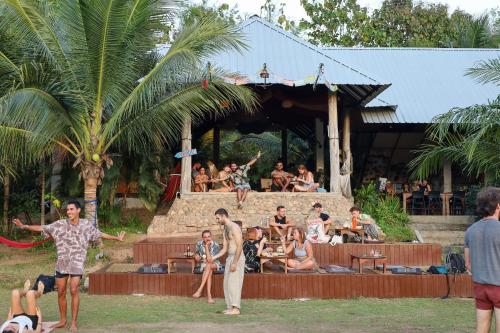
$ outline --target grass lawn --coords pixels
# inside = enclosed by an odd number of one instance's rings
[[[309,300],[305,301],[293,300],[242,300],[243,314],[238,318],[226,317],[216,312],[224,309],[224,300],[218,299],[216,305],[209,305],[203,300],[174,297],[138,296],[91,296],[82,292],[79,323],[81,332],[215,332],[219,333],[232,332],[347,332],[471,332],[474,328],[474,305],[471,299],[369,299],[363,298],[351,300]],[[25,278],[33,279],[40,273],[50,274],[53,270],[55,257],[52,249],[42,253],[24,250],[12,250],[0,245],[0,321],[4,319],[8,311],[10,288],[21,286]],[[44,320],[57,321],[58,315],[56,293],[51,293],[42,297],[40,304],[44,314]],[[107,243],[112,260],[117,256],[118,250],[128,248],[138,238],[130,237],[126,244]],[[94,260],[89,260],[88,267],[95,265]],[[89,251],[89,259],[96,251]]]

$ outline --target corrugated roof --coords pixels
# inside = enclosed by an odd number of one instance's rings
[[[266,64],[270,75],[266,82],[273,84],[290,84],[293,80],[295,85],[310,84],[318,74],[319,66],[323,64],[323,77],[318,82],[338,85],[340,90],[351,95],[364,105],[373,99],[390,85],[388,82],[381,82],[366,72],[362,72],[344,62],[339,61],[316,46],[303,40],[292,34],[264,20],[257,16],[253,16],[240,25],[240,29],[249,48],[241,53],[233,51],[217,55],[214,59],[210,59],[216,66],[221,67],[230,72],[238,73],[240,84],[261,84],[265,82],[259,75],[264,63]],[[160,53],[164,53],[168,50],[168,46],[159,46]]]
[[[396,117],[389,117],[388,111],[363,111],[363,119],[367,122],[376,122],[385,123],[389,122],[410,123],[430,123],[433,117],[446,112],[455,107],[463,107],[476,104],[483,104],[490,100],[495,99],[500,93],[500,88],[492,84],[485,85],[479,84],[472,78],[464,75],[466,70],[481,61],[500,57],[500,49],[447,49],[425,48],[325,48],[324,52],[344,63],[345,62],[361,71],[366,71],[372,73],[381,80],[392,83],[391,87],[369,103],[368,107],[388,106],[386,104],[397,105]],[[377,112],[369,117],[368,112]]]

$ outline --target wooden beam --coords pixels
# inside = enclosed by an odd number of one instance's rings
[[[288,164],[288,137],[287,128],[285,127],[281,132],[281,141],[282,145],[281,150],[281,156],[284,167],[286,168]]]
[[[330,193],[341,193],[340,182],[340,172],[339,149],[339,142],[338,119],[338,106],[337,93],[333,93],[328,96],[328,135],[329,139],[330,161]]]
[[[220,127],[216,126],[213,129],[213,160],[215,165],[218,166],[220,161]]]
[[[443,192],[446,193],[451,193],[452,191],[452,164],[450,160],[445,160],[443,164]]]
[[[351,112],[349,108],[344,108],[343,117],[343,130],[342,132],[343,136],[342,140],[343,162],[341,173],[342,175],[346,176],[346,184],[341,187],[344,188],[344,196],[348,197],[352,197],[351,181],[350,177],[353,170],[352,162],[351,145],[350,138],[351,132],[350,128],[351,128],[350,124],[351,120],[350,115]]]
[[[187,193],[191,192],[192,181],[191,177],[192,165],[192,160],[191,156],[187,156],[182,158],[181,163],[181,194]],[[184,121],[182,130],[181,143],[182,151],[190,150],[192,142],[192,132],[191,117],[187,117]]]
[[[324,148],[325,138],[323,122],[320,118],[315,118],[315,147],[316,167],[316,171],[320,170],[321,169],[325,172],[325,163],[324,159],[325,147]]]

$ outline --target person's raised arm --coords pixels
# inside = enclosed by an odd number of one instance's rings
[[[236,244],[236,249],[233,261],[232,260],[231,266],[230,268],[231,272],[235,272],[237,267],[237,264],[241,255],[242,251],[242,245],[243,241],[242,238],[242,234],[240,230],[235,230],[235,229],[234,225],[232,230],[233,234],[234,240]]]
[[[22,223],[19,219],[14,219],[13,222],[17,227],[23,230],[27,230],[33,232],[41,232],[43,231],[42,226],[38,225],[26,225]]]
[[[101,238],[107,240],[123,241],[124,237],[126,233],[123,231],[122,231],[116,236],[114,236],[101,232]]]
[[[261,152],[259,151],[256,156],[256,157],[250,160],[247,164],[248,167],[253,165],[260,157],[261,156]]]

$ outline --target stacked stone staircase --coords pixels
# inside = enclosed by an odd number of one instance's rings
[[[298,225],[303,224],[306,217],[310,214],[313,203],[320,202],[327,213],[331,216],[333,221],[341,225],[350,220],[349,210],[353,203],[352,199],[348,199],[339,194],[326,193],[250,192],[242,209],[238,209],[236,205],[236,193],[187,193],[176,199],[166,214],[155,216],[148,230],[148,237],[188,236],[195,235],[206,229],[216,232],[221,230],[215,218],[214,213],[218,208],[225,208],[228,212],[231,219],[242,221],[244,227],[267,224],[266,218],[275,215],[277,206],[282,205],[286,207],[288,216]]]
[[[425,243],[437,243],[443,246],[458,245],[463,245],[464,241],[464,233],[474,220],[474,217],[468,216],[418,216],[414,215],[410,217],[412,224],[412,228],[419,233]]]

